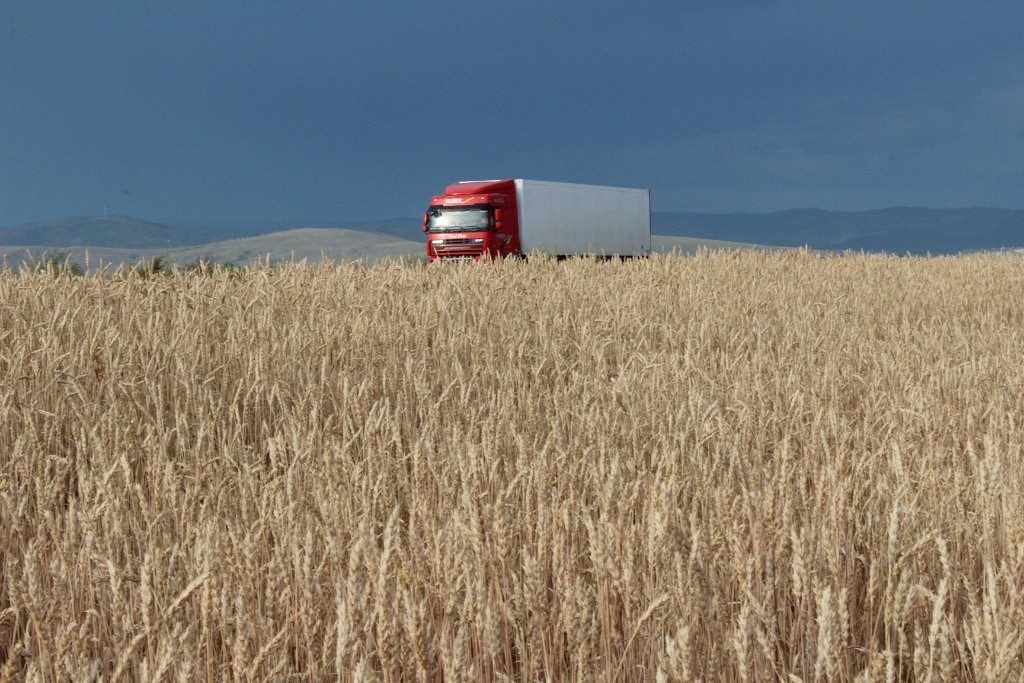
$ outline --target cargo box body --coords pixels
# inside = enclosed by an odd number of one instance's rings
[[[516,198],[519,209],[520,250],[524,253],[539,252],[560,255],[590,254],[610,256],[646,256],[650,254],[651,243],[649,190],[517,179],[515,183]]]

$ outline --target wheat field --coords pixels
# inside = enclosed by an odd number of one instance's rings
[[[396,262],[303,264],[145,278],[125,271],[84,275],[23,270],[0,272],[0,681],[324,681],[999,681],[1024,679],[1024,260],[1008,254],[928,259],[798,253],[710,252],[621,263],[583,259],[428,266]]]

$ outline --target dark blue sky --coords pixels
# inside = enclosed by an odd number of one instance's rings
[[[0,226],[108,211],[163,222],[349,222],[418,214],[431,196],[453,180],[511,177],[650,187],[655,211],[769,211],[801,207],[853,210],[894,206],[1024,208],[1024,5],[1021,1],[901,0],[849,2],[782,0],[437,2],[212,0],[176,2],[4,0],[0,3]]]

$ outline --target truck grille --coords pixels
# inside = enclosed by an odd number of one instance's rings
[[[441,258],[473,258],[477,257],[483,253],[483,245],[481,240],[468,238],[466,239],[449,239],[442,241],[434,241],[432,245],[436,255]]]

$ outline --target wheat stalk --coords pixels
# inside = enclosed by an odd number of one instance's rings
[[[1024,276],[1019,258],[991,254],[933,259],[794,253],[703,253],[618,264],[582,259],[411,267],[400,263],[261,266],[239,272],[140,277],[127,271],[75,276],[25,271],[0,271],[0,679],[72,678],[434,680],[800,679],[863,680],[1015,680],[1024,675],[1020,623],[1024,622],[1024,366]]]

